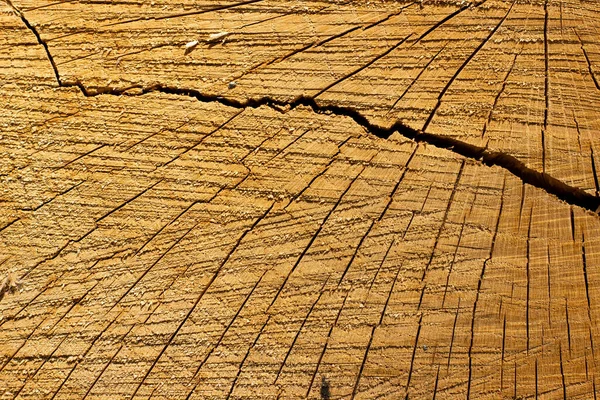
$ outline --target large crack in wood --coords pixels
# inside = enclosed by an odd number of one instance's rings
[[[123,96],[141,96],[155,92],[172,95],[191,97],[203,103],[215,103],[238,109],[257,108],[265,106],[282,113],[287,112],[301,106],[307,107],[317,114],[330,114],[350,118],[369,133],[385,140],[397,133],[418,143],[429,144],[482,163],[488,166],[497,166],[510,172],[525,183],[539,188],[571,205],[575,205],[594,212],[600,210],[600,197],[591,194],[580,188],[569,185],[550,175],[544,171],[540,172],[531,168],[515,157],[504,152],[488,150],[488,148],[474,145],[454,138],[430,133],[423,130],[412,128],[397,119],[391,126],[386,127],[370,122],[368,118],[354,108],[333,104],[322,104],[316,101],[316,96],[301,95],[291,100],[283,100],[268,96],[239,100],[222,96],[205,94],[196,89],[172,86],[159,83],[149,86],[144,86],[137,84],[121,88],[107,87],[87,87],[79,80],[66,82],[62,81],[56,64],[46,42],[42,39],[40,34],[19,9],[12,4],[11,0],[5,0],[32,33],[43,48],[52,67],[59,87],[64,88],[77,88],[86,97],[94,97],[102,95]]]

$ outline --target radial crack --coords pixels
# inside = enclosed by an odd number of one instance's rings
[[[48,48],[47,44],[41,37],[41,36],[35,27],[29,22],[21,11],[16,7],[14,5],[11,0],[4,0],[8,6],[10,6],[16,14],[22,21],[29,30],[33,33],[36,38],[38,43],[44,47],[45,51],[48,59],[51,64],[54,74],[59,86],[62,86],[59,73],[55,62]]]
[[[414,141],[428,144],[451,151],[456,154],[478,161],[489,166],[497,166],[507,170],[527,184],[537,187],[568,203],[596,212],[600,206],[600,197],[591,194],[580,188],[571,186],[551,176],[544,171],[540,172],[528,167],[521,161],[512,155],[478,146],[453,138],[434,134],[408,126],[399,120],[395,121],[389,128],[370,122],[368,118],[352,107],[332,104],[319,104],[314,96],[301,95],[291,100],[283,100],[268,96],[247,99],[242,101],[232,98],[206,94],[194,88],[183,88],[161,84],[146,86],[137,84],[122,88],[104,87],[89,88],[79,81],[62,82],[54,60],[46,44],[35,27],[27,20],[21,11],[14,6],[10,0],[5,0],[36,37],[38,42],[43,46],[54,71],[59,86],[65,88],[78,88],[86,98],[103,95],[124,96],[141,96],[153,92],[190,97],[204,103],[215,103],[239,109],[254,108],[265,106],[282,113],[301,106],[307,107],[317,114],[332,114],[351,118],[356,123],[375,136],[385,139],[396,133]],[[505,15],[492,34],[506,17]],[[484,2],[474,3],[476,7]]]

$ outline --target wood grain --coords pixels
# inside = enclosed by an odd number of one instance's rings
[[[253,1],[167,3],[16,1],[0,6],[0,178],[0,281],[9,285],[0,300],[0,397],[8,399],[239,398],[581,399],[595,398],[600,276],[600,221],[597,213],[557,196],[550,177],[597,202],[598,180],[596,176],[598,80],[598,7],[594,2],[576,1],[383,2]],[[490,154],[510,156],[523,165],[512,169],[460,149],[484,146]],[[207,43],[210,34],[229,32],[223,43]],[[523,173],[544,178],[536,186],[523,182]],[[200,43],[186,55],[184,45],[194,39]]]

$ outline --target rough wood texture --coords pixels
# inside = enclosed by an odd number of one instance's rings
[[[341,398],[480,399],[595,399],[596,343],[600,338],[600,218],[593,211],[599,205],[595,155],[600,154],[596,108],[600,102],[599,6],[594,2],[573,0],[446,2],[273,1],[93,2],[15,1],[0,5],[0,228],[0,394],[5,399]],[[225,40],[209,44],[210,36],[222,32]],[[186,53],[185,43],[200,41]]]

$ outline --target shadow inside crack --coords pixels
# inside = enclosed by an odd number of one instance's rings
[[[268,96],[247,99],[242,101],[227,97],[203,94],[199,89],[182,88],[161,84],[157,84],[146,87],[135,85],[123,88],[102,87],[88,88],[79,81],[69,82],[62,82],[58,69],[46,42],[42,39],[38,31],[26,18],[21,11],[12,4],[11,0],[5,0],[36,38],[43,47],[51,64],[59,87],[68,88],[78,88],[85,97],[93,97],[102,95],[125,96],[139,96],[154,92],[189,97],[205,103],[215,103],[239,109],[267,107],[283,113],[300,106],[308,107],[315,113],[349,117],[371,134],[383,139],[388,139],[392,134],[397,133],[409,139],[448,150],[454,153],[490,166],[497,166],[510,172],[525,183],[541,189],[555,196],[571,205],[575,205],[597,213],[600,208],[600,197],[591,194],[580,188],[571,186],[547,174],[528,167],[521,161],[510,154],[489,150],[485,147],[476,146],[460,140],[415,129],[397,120],[389,129],[373,123],[355,109],[341,105],[317,103],[315,96],[301,95],[290,101],[284,101]]]

